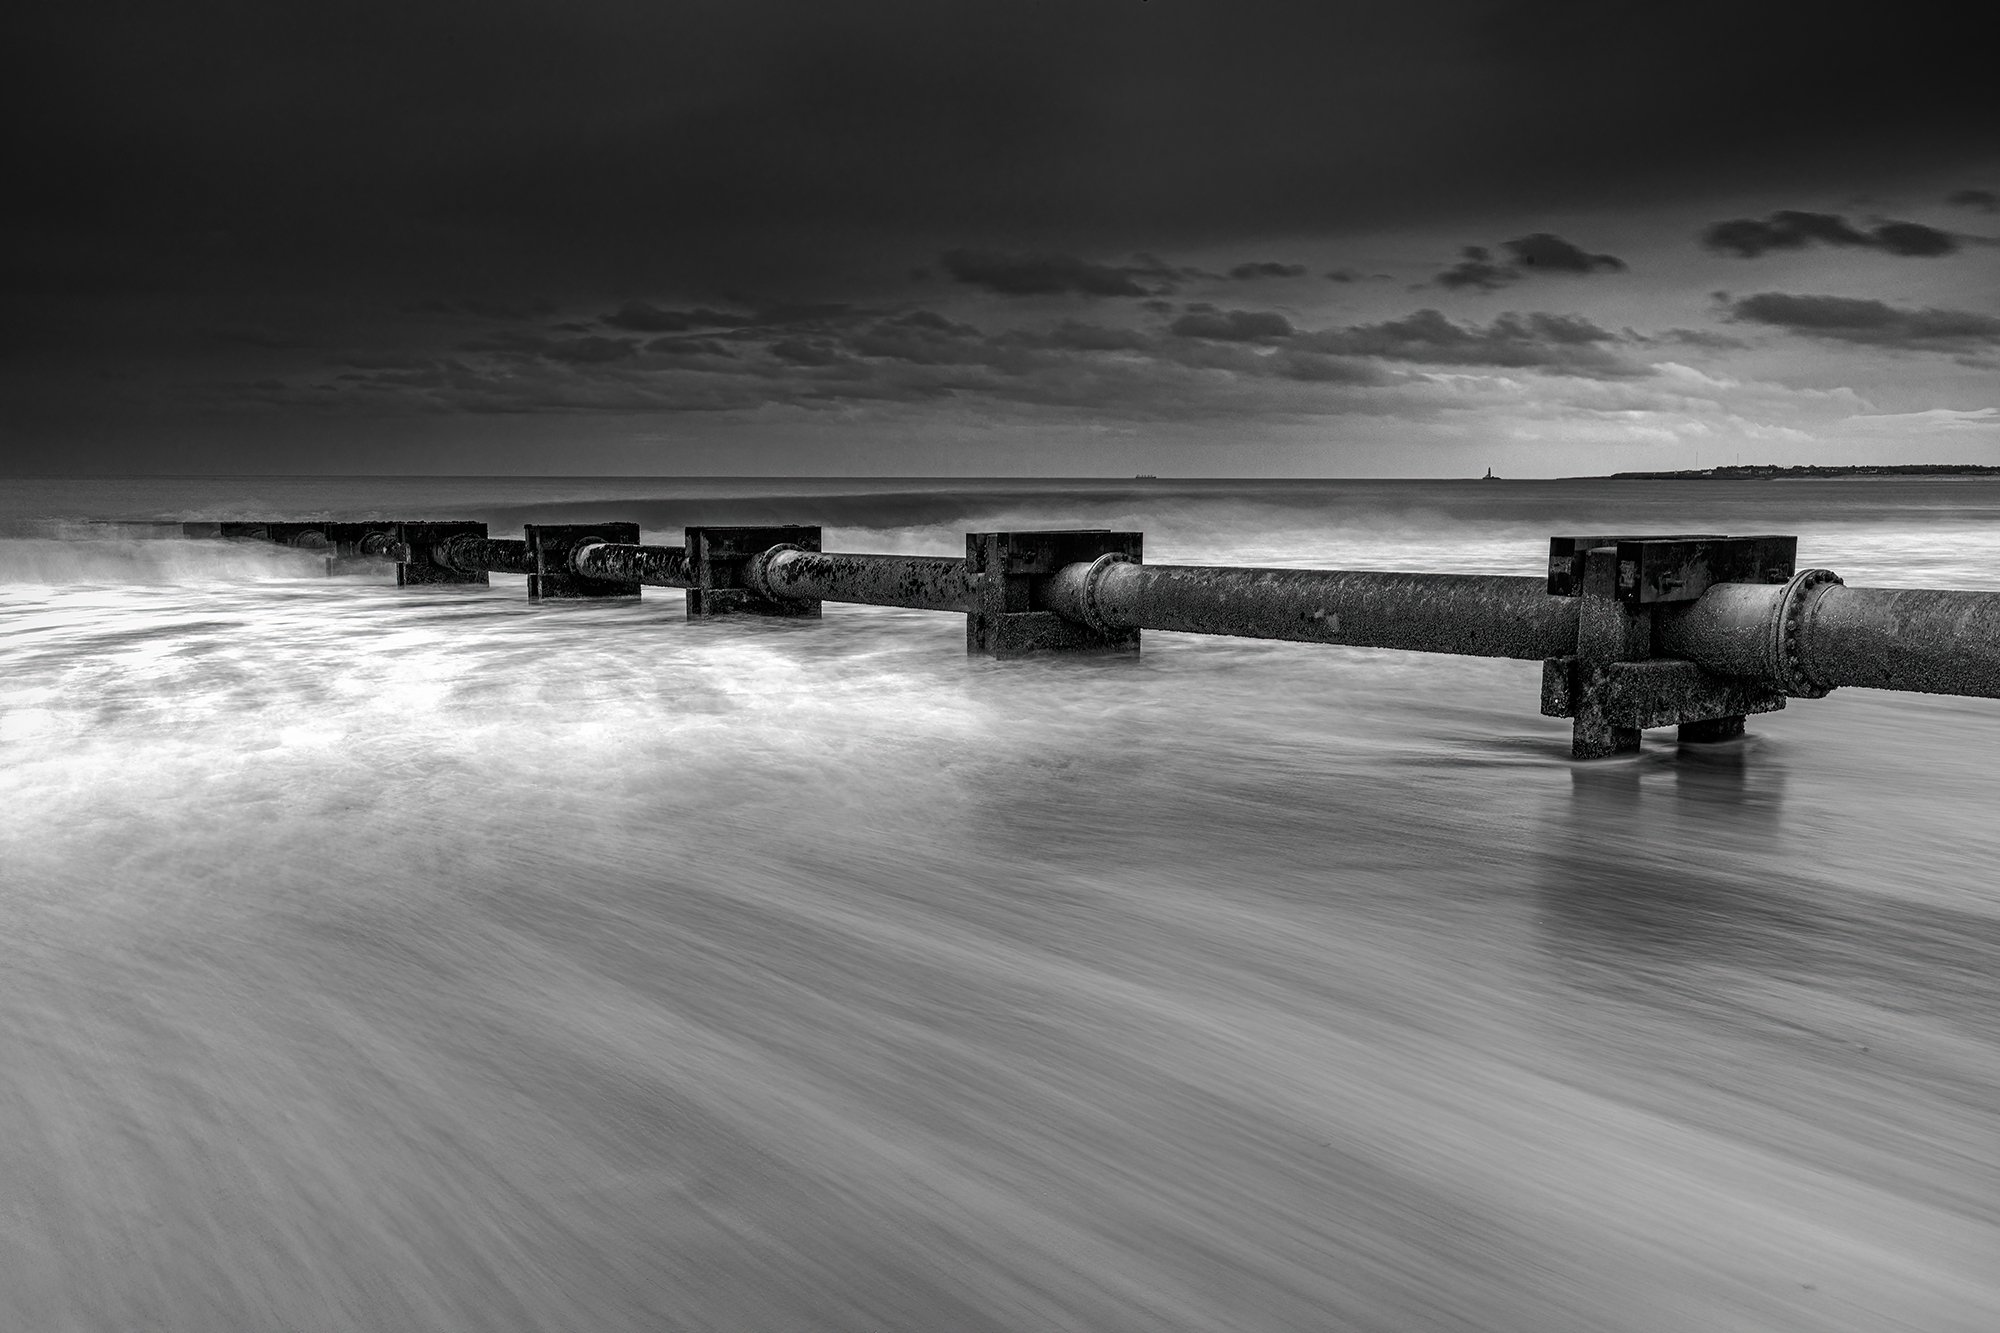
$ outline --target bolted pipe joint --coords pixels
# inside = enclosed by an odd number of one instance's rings
[[[1774,678],[1788,696],[1800,698],[1822,698],[1830,693],[1834,686],[1815,677],[1803,649],[1802,638],[1807,621],[1816,615],[1821,600],[1830,587],[1843,586],[1843,580],[1832,571],[1815,568],[1798,572],[1784,587],[1773,621],[1771,654]]]
[[[484,522],[451,520],[442,521],[403,522],[396,525],[394,540],[403,550],[397,565],[398,587],[458,584],[482,586],[490,582],[485,567],[458,565],[453,539],[463,537],[486,541],[487,526]],[[451,562],[437,558],[441,552],[451,558]]]
[[[823,598],[819,592],[788,591],[775,596],[750,583],[749,566],[756,563],[762,589],[778,586],[784,570],[765,557],[784,548],[817,553],[822,533],[817,525],[688,527],[686,531],[685,557],[688,576],[687,616],[694,620],[738,614],[817,619]]]
[[[1657,630],[1659,652],[1694,660],[1716,674],[1769,681],[1797,697],[1821,697],[1835,687],[1847,686],[1991,698],[2000,697],[2000,593],[1846,586],[1827,570],[1807,570],[1782,587],[1719,583],[1698,600],[1661,616]]]
[[[475,546],[484,546],[487,539],[482,536],[466,533],[451,535],[431,544],[428,552],[430,560],[437,565],[462,572],[476,572],[481,568],[476,562]]]
[[[1064,566],[1051,577],[1044,591],[1047,604],[1100,634],[1108,636],[1127,631],[1130,627],[1112,619],[1101,600],[1105,578],[1113,566],[1136,563],[1131,556],[1122,552],[1106,552],[1088,563],[1075,563]]]
[[[527,524],[522,549],[530,601],[620,598],[639,598],[641,583],[634,570],[607,571],[609,577],[592,572],[592,562],[578,558],[584,548],[602,548],[600,555],[608,555],[611,549],[638,550],[639,526],[630,522],[605,522],[590,524]]]
[[[394,533],[385,531],[373,531],[365,534],[357,544],[357,554],[364,557],[402,562],[410,558],[409,546],[397,539]]]
[[[803,553],[803,548],[794,543],[779,543],[753,554],[744,562],[741,572],[744,585],[762,597],[781,602],[791,600],[820,600],[816,598],[803,598],[785,587],[783,576],[788,566],[795,563]]]
[[[1839,576],[1823,568],[1799,571],[1782,585],[1731,583],[1713,585],[1694,602],[1661,611],[1656,628],[1656,647],[1664,654],[1696,661],[1715,674],[1765,683],[1797,698],[1824,698],[1837,683],[1816,670],[1808,636],[1828,590],[1844,586]]]

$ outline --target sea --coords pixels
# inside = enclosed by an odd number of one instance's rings
[[[1566,722],[1539,716],[1537,664],[1149,632],[1137,657],[967,658],[961,616],[828,603],[820,620],[685,620],[680,593],[648,588],[640,602],[528,604],[522,583],[398,589],[388,565],[329,574],[316,554],[180,537],[181,520],[347,518],[634,521],[657,543],[691,523],[822,523],[827,550],[962,554],[966,531],[1060,527],[1139,529],[1152,562],[1539,574],[1551,535],[1601,531],[1796,533],[1802,561],[1863,585],[2000,589],[2000,482],[1978,478],[1552,482],[303,477],[0,481],[0,1330],[727,1330],[993,1330],[1967,1330],[2000,1329],[2000,702],[1844,689],[1753,720],[1743,740],[1685,747],[1656,730],[1637,756],[1573,762]]]

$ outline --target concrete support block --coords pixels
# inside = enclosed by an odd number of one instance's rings
[[[490,581],[486,570],[463,571],[441,563],[432,556],[433,547],[451,537],[468,534],[484,539],[488,535],[485,522],[458,521],[404,522],[397,525],[397,538],[407,549],[398,565],[397,583],[399,587],[450,584],[487,585]]]
[[[1051,577],[1066,566],[1113,556],[1140,562],[1144,550],[1142,533],[1102,530],[968,533],[966,570],[972,593],[967,620],[967,653],[1005,657],[1050,651],[1138,651],[1141,633],[1136,629],[1107,633],[1049,611],[1041,593]]]
[[[1560,539],[1552,558],[1551,586],[1564,575],[1579,612],[1575,654],[1546,660],[1542,680],[1542,713],[1574,719],[1572,751],[1576,758],[1596,758],[1639,749],[1640,733],[1647,728],[1679,726],[1681,741],[1713,742],[1743,734],[1745,716],[1785,707],[1785,690],[1773,682],[1713,674],[1689,659],[1653,657],[1656,609],[1692,600],[1713,584],[1715,570],[1771,577],[1770,572],[1791,558],[1793,538],[1619,538],[1616,543],[1583,548],[1582,539]],[[1561,550],[1561,541],[1579,543],[1571,553]]]
[[[368,522],[335,522],[324,525],[332,553],[329,557],[329,573],[369,572],[378,568],[381,561],[397,559],[403,550],[397,523],[386,521]]]
[[[1643,660],[1651,654],[1652,611],[1629,606],[1617,597],[1617,547],[1596,547],[1581,554],[1582,572],[1578,590],[1578,639],[1576,655],[1572,755],[1582,760],[1638,751],[1640,744],[1640,728],[1610,708],[1611,668],[1616,664]]]
[[[606,522],[590,524],[527,525],[524,532],[531,571],[526,578],[529,600],[620,598],[639,598],[639,582],[598,578],[577,574],[570,559],[576,548],[591,543],[638,544],[639,525],[628,522]]]
[[[332,552],[332,543],[327,534],[328,523],[322,522],[273,522],[265,525],[267,539],[275,543],[305,550]]]
[[[397,523],[388,521],[363,521],[359,522],[333,522],[322,526],[336,556],[344,558],[365,558],[380,559],[395,553],[401,542]]]
[[[690,579],[686,603],[688,619],[700,619],[732,614],[748,614],[797,618],[819,618],[822,604],[817,600],[782,601],[763,596],[747,584],[744,567],[753,556],[777,546],[791,546],[810,552],[821,551],[821,529],[817,524],[744,527],[690,527],[685,530],[685,549]]]

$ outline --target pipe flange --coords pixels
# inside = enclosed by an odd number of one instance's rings
[[[457,533],[432,544],[429,551],[431,562],[444,568],[466,573],[478,573],[482,567],[478,562],[472,549],[475,544],[484,540],[470,533]]]
[[[1815,599],[1811,594],[1827,585],[1843,585],[1843,580],[1830,570],[1816,568],[1798,571],[1784,588],[1774,621],[1775,640],[1772,660],[1776,665],[1780,684],[1788,696],[1799,698],[1823,698],[1833,687],[1818,683],[1806,670],[1800,649],[1805,611]]]
[[[1113,636],[1122,631],[1110,623],[1099,604],[1099,594],[1103,575],[1113,564],[1134,563],[1130,555],[1113,552],[1101,555],[1092,562],[1083,576],[1080,602],[1084,623],[1100,635]]]
[[[592,578],[604,578],[604,575],[590,573],[586,567],[589,560],[589,553],[599,547],[611,544],[604,538],[593,534],[578,540],[568,551],[567,562],[571,573],[579,577]]]
[[[408,559],[409,548],[400,541],[394,533],[386,531],[373,531],[365,534],[358,544],[358,553],[365,557]]]
[[[794,543],[781,543],[753,554],[744,563],[742,573],[745,584],[760,596],[775,601],[785,600],[782,595],[772,590],[768,580],[768,564],[781,553],[803,551],[802,547]]]

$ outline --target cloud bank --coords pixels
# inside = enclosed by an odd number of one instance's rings
[[[1776,250],[1799,250],[1814,245],[1867,248],[1902,257],[1937,257],[1958,251],[1960,242],[1949,233],[1922,224],[1902,221],[1889,221],[1865,230],[1851,225],[1840,215],[1781,209],[1764,219],[1741,218],[1713,223],[1702,234],[1702,245],[1711,250],[1751,259]]]

